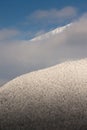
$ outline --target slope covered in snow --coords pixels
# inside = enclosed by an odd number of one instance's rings
[[[57,34],[60,33],[66,29],[70,26],[72,25],[70,24],[65,25],[67,26],[63,26],[55,29],[49,32],[36,37],[30,40],[31,41],[39,41],[44,39],[49,38],[52,36]]]
[[[86,130],[87,128],[87,59],[83,59],[83,60],[68,62],[63,63],[47,69],[41,70],[27,74],[21,76],[11,81],[2,87],[0,89],[0,130]]]

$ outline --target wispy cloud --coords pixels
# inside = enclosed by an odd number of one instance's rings
[[[46,32],[51,29],[59,26],[67,24],[75,20],[78,16],[79,12],[77,8],[70,6],[65,7],[60,9],[55,8],[47,10],[37,10],[33,12],[27,16],[26,17],[25,23],[24,21],[22,24],[22,26],[26,26],[26,28],[29,28],[29,31],[32,27],[32,31],[30,35],[32,37],[33,37],[39,34],[40,33],[44,34],[42,33]]]
[[[1,29],[0,32],[0,40],[7,40],[16,36],[20,34],[20,31],[13,29]]]
[[[62,9],[58,10],[58,9],[42,10],[38,10],[34,12],[30,15],[29,14],[28,19],[33,21],[34,20],[35,22],[39,22],[43,21],[41,22],[52,23],[59,23],[60,21],[72,19],[72,18],[76,17],[77,13],[78,12],[76,8],[69,6],[67,7],[66,7]]]

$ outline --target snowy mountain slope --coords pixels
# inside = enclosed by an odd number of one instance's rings
[[[60,33],[66,29],[73,24],[68,24],[65,26],[63,26],[55,29],[49,32],[42,35],[36,37],[30,40],[31,41],[39,41],[44,39],[49,38],[52,36],[57,34]]]
[[[47,69],[37,71],[27,74],[21,76],[11,81],[2,87],[0,89],[0,130],[53,130],[86,130],[87,128],[87,59],[83,59],[83,60],[68,62],[63,63],[52,67]]]
[[[86,23],[82,22],[81,23],[82,19],[81,21],[76,21],[72,23],[72,25],[66,28],[60,33],[55,33],[56,31],[54,30],[54,34],[51,33],[53,32],[48,32],[52,34],[51,35],[50,37],[48,34],[49,38],[44,37],[44,39],[39,41],[30,42],[29,40],[24,40],[20,41],[18,40],[17,42],[6,44],[2,44],[0,48],[0,85],[3,79],[3,82],[8,81],[14,77],[29,72],[43,68],[46,68],[63,62],[69,60],[75,59],[79,59],[87,57],[87,32]],[[60,29],[61,30],[62,26]]]

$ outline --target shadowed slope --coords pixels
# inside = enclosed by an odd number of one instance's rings
[[[83,60],[68,62],[46,69],[30,73],[19,77],[11,81],[2,87],[0,89],[0,130],[87,130],[87,59],[83,59]]]

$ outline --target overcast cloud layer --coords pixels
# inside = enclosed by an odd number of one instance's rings
[[[12,37],[18,34],[19,34],[19,32],[18,30],[12,31],[8,31],[9,33],[5,29],[0,31],[0,84],[2,84],[19,75],[25,73],[39,69],[51,66],[65,61],[66,60],[79,59],[87,57],[87,14],[84,14],[83,16],[76,21],[72,23],[72,25],[68,27],[60,33],[54,35],[49,38],[38,41],[32,41],[32,42],[28,40],[5,40],[12,36]],[[49,13],[48,11],[48,15],[50,15]]]

